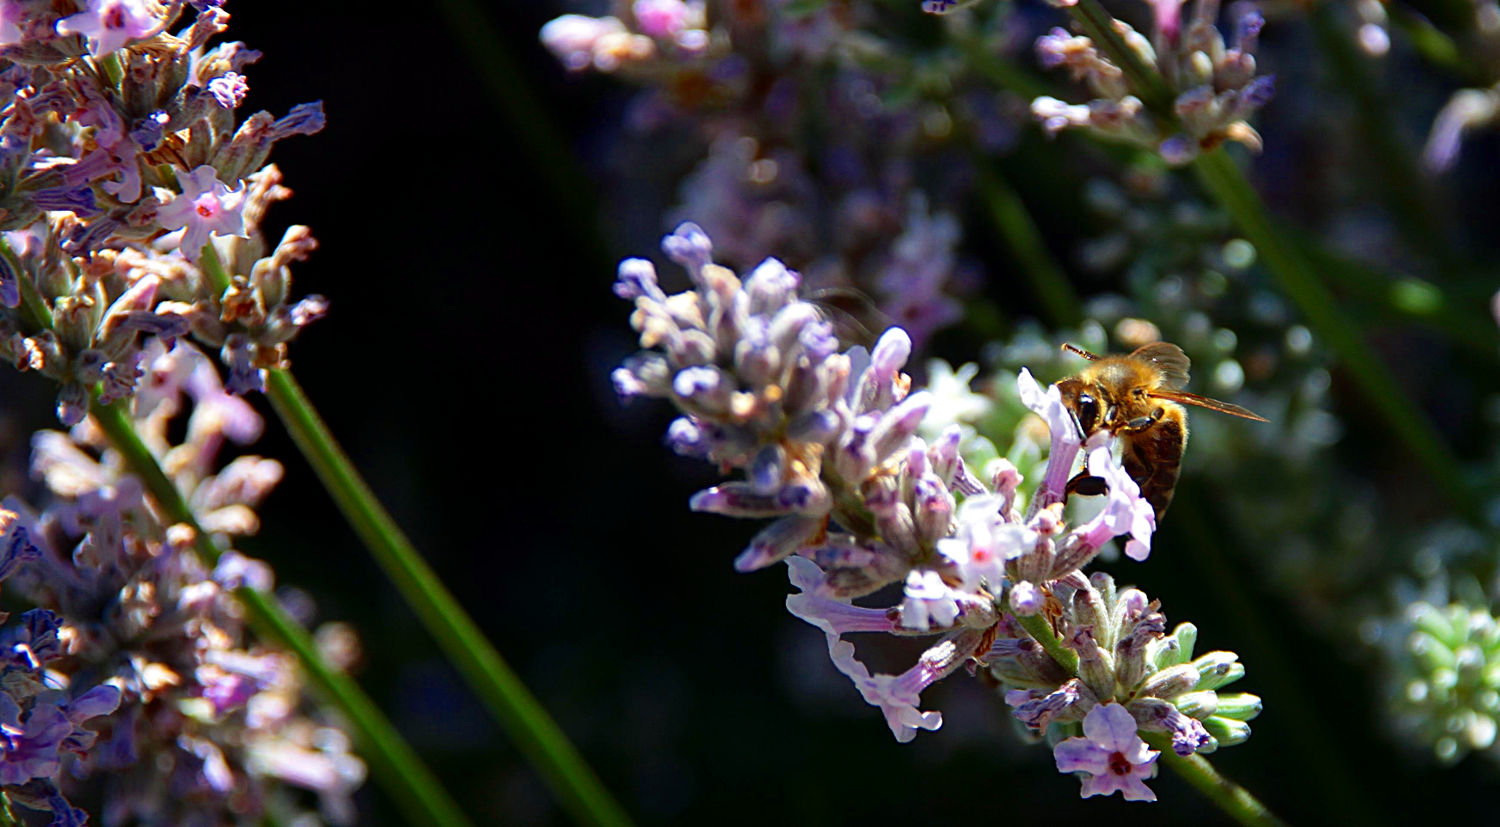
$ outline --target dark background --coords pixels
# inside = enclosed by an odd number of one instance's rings
[[[1205,824],[1223,817],[1171,774],[1152,782],[1162,802],[1149,806],[1077,798],[1077,780],[1057,774],[1048,750],[1018,743],[1002,702],[959,674],[925,694],[923,707],[943,710],[945,727],[902,746],[827,661],[822,634],[783,611],[788,586],[780,569],[738,576],[729,564],[756,526],[686,511],[687,496],[713,481],[708,469],[673,457],[660,444],[670,413],[658,404],[620,405],[609,386],[608,371],[633,349],[625,305],[609,292],[615,262],[625,255],[657,255],[654,238],[602,230],[594,208],[605,185],[589,167],[625,101],[622,86],[601,78],[566,78],[536,43],[537,28],[561,10],[551,4],[405,5],[399,15],[362,6],[276,2],[231,2],[231,36],[266,54],[250,71],[245,113],[323,99],[329,120],[324,133],[281,143],[273,156],[297,196],[272,210],[268,236],[290,223],[309,223],[323,246],[295,272],[294,292],[326,294],[333,311],[292,346],[295,373],[370,483],[449,587],[639,822],[657,824],[875,824],[964,820]],[[1305,638],[1281,598],[1258,591],[1253,550],[1224,548],[1213,563],[1175,548],[1169,522],[1148,565],[1118,573],[1162,600],[1171,621],[1192,620],[1202,629],[1200,649],[1233,648],[1250,668],[1242,687],[1267,699],[1252,740],[1213,759],[1292,823],[1398,823],[1416,816],[1480,820],[1500,792],[1490,765],[1472,758],[1454,770],[1435,771],[1384,734],[1357,642]],[[354,622],[366,646],[359,678],[479,824],[565,824],[543,785],[470,695],[372,563],[272,418],[256,451],[282,460],[289,474],[262,510],[264,530],[243,547],[274,564],[281,583],[307,590],[324,618]],[[400,823],[372,782],[361,794],[366,824]],[[51,389],[27,376],[27,415],[45,424]],[[1212,499],[1188,479],[1179,491],[1176,514]],[[1249,607],[1271,623],[1258,632],[1237,613]],[[896,669],[914,653],[891,652],[888,668]]]

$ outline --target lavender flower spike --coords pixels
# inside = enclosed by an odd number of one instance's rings
[[[712,243],[697,225],[685,224],[662,243],[669,256],[688,269],[695,287],[673,296],[661,292],[652,265],[638,258],[621,263],[614,292],[635,305],[631,319],[643,347],[614,376],[622,395],[664,397],[683,414],[669,429],[669,445],[684,455],[701,457],[736,476],[692,496],[691,509],[747,518],[774,518],[735,559],[736,570],[751,571],[785,559],[794,593],[784,600],[788,612],[823,631],[831,662],[883,716],[899,743],[942,725],[941,712],[922,709],[921,692],[964,666],[983,667],[1002,689],[1017,718],[1036,732],[1083,723],[1084,735],[1059,744],[1055,760],[1062,771],[1086,773],[1084,796],[1122,791],[1129,800],[1155,800],[1143,781],[1154,773],[1156,753],[1146,749],[1136,730],[1170,733],[1179,754],[1206,752],[1243,740],[1260,699],[1216,693],[1219,686],[1239,677],[1232,655],[1211,654],[1190,662],[1195,630],[1185,624],[1168,637],[1159,604],[1135,588],[1117,589],[1109,576],[1081,572],[1111,538],[1126,535],[1126,554],[1144,560],[1150,549],[1155,513],[1112,452],[1114,437],[1104,429],[1087,442],[1089,471],[1108,482],[1109,499],[1096,518],[1071,528],[1065,518],[1066,485],[1086,441],[1056,385],[1044,388],[1024,369],[1015,386],[1023,404],[1043,418],[1052,434],[1042,486],[1024,519],[1015,504],[1022,475],[1009,461],[992,462],[989,485],[967,470],[960,452],[964,429],[949,421],[919,437],[920,426],[946,398],[913,386],[904,369],[912,340],[900,327],[886,330],[871,353],[857,346],[842,352],[814,307],[798,298],[799,276],[769,258],[743,280],[711,259]],[[855,632],[933,638],[915,664],[896,674],[874,672],[856,657]],[[1069,671],[1026,631],[1040,614],[1079,652],[1078,667]],[[900,603],[878,607],[854,603],[900,583]]]

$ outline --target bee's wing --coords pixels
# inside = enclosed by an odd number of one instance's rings
[[[818,308],[833,327],[835,336],[845,345],[861,345],[867,348],[873,348],[879,333],[892,325],[892,319],[882,312],[870,297],[852,288],[833,287],[817,290],[808,295],[808,300]]]
[[[1270,421],[1244,408],[1232,404],[1180,390],[1158,390],[1149,394],[1153,397],[1204,408],[1218,412],[1262,422]]]
[[[1132,358],[1140,359],[1153,363],[1161,373],[1163,387],[1174,390],[1184,387],[1189,380],[1190,360],[1176,344],[1158,341],[1141,346],[1130,354]]]

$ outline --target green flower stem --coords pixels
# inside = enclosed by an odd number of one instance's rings
[[[1008,60],[983,37],[976,33],[966,30],[955,37],[964,56],[965,64],[1002,88],[1029,99],[1046,96],[1057,97],[1063,93],[1061,87],[1037,76],[1030,70]]]
[[[1046,247],[1040,231],[1014,187],[990,164],[980,163],[978,185],[992,220],[1011,250],[1054,327],[1077,327],[1083,320],[1081,302],[1066,275],[1053,259]]]
[[[1125,42],[1114,27],[1114,19],[1098,0],[1080,0],[1077,4],[1068,9],[1070,15],[1075,19],[1094,42],[1123,72],[1132,89],[1148,109],[1157,115],[1173,122],[1177,119],[1173,110],[1174,95],[1156,68],[1144,62]]]
[[[1453,39],[1433,25],[1429,19],[1402,4],[1391,4],[1385,7],[1391,23],[1405,34],[1415,50],[1425,59],[1444,70],[1467,85],[1486,85],[1477,63],[1472,63],[1463,57]]]
[[[1428,181],[1417,168],[1412,151],[1403,145],[1385,101],[1370,78],[1366,65],[1369,61],[1353,45],[1347,23],[1336,18],[1338,11],[1327,2],[1313,5],[1308,14],[1308,20],[1319,47],[1317,52],[1330,68],[1332,77],[1353,104],[1356,124],[1361,138],[1358,142],[1367,154],[1382,201],[1395,217],[1395,222],[1406,242],[1446,270],[1453,270],[1458,264],[1451,237],[1441,222]]]
[[[1210,799],[1223,811],[1239,823],[1251,827],[1273,827],[1286,824],[1248,791],[1223,776],[1201,755],[1179,756],[1172,749],[1170,737],[1164,733],[1143,733],[1142,737],[1151,747],[1160,751],[1159,760]]]
[[[98,66],[110,86],[118,88],[123,79],[124,73],[117,54],[113,52],[97,60]]]
[[[292,650],[315,685],[347,716],[357,735],[362,751],[380,785],[390,794],[409,822],[449,827],[466,827],[471,823],[387,719],[349,676],[331,669],[320,656],[311,637],[268,596],[243,586],[235,591],[257,631]],[[125,410],[125,401],[103,406],[96,399],[91,410],[95,421],[135,475],[141,478],[152,498],[168,519],[194,527],[198,552],[211,563],[223,554],[210,535],[198,525],[188,504],[137,434]]]
[[[1078,675],[1078,657],[1077,653],[1063,645],[1054,633],[1049,623],[1041,614],[1028,616],[1014,615],[1024,630],[1043,647],[1046,652],[1069,674]]]
[[[561,805],[581,825],[627,825],[631,821],[542,706],[500,656],[420,556],[367,486],[290,373],[282,370],[268,371],[267,395],[283,423],[355,531],[452,662],[548,784]]]
[[[1458,509],[1473,520],[1481,512],[1476,496],[1465,484],[1457,462],[1434,428],[1366,345],[1356,325],[1339,310],[1333,296],[1298,249],[1273,226],[1260,199],[1228,154],[1221,148],[1198,156],[1193,165],[1203,185],[1232,217],[1255,247],[1285,294],[1296,304],[1311,328],[1337,356],[1370,405],[1420,462]]]
[[[1434,26],[1449,32],[1462,41],[1466,35],[1471,34],[1476,22],[1475,5],[1467,0],[1412,0],[1408,4],[1413,12],[1431,21]]]
[[[49,307],[41,296],[32,280],[21,276],[25,272],[19,259],[7,241],[0,237],[0,255],[4,258],[12,273],[17,274],[17,281],[21,303],[19,308],[21,320],[29,331],[44,330],[51,330],[53,326],[53,318]]]
[[[290,435],[360,539],[459,672],[541,775],[562,807],[581,825],[628,825],[630,819],[532,693],[505,662],[412,545],[369,488],[289,371],[269,370],[266,395]],[[230,279],[211,243],[203,247],[202,269],[218,291],[228,288]]]
[[[1254,827],[1273,827],[1284,824],[1268,808],[1246,790],[1220,775],[1205,758],[1195,754],[1186,758],[1176,755],[1171,746],[1170,737],[1164,733],[1142,733],[1143,740],[1161,752],[1161,761],[1188,781],[1226,813],[1240,823]],[[1078,675],[1078,655],[1062,644],[1055,635],[1046,619],[1040,615],[1014,616],[1024,630],[1069,674]]]
[[[1386,321],[1417,324],[1456,342],[1475,353],[1492,353],[1500,343],[1500,331],[1487,311],[1490,288],[1483,279],[1474,279],[1474,284],[1486,283],[1485,295],[1467,295],[1420,278],[1381,269],[1366,262],[1355,261],[1328,249],[1309,237],[1282,226],[1277,231],[1291,239],[1315,270],[1341,295],[1359,301],[1358,316],[1378,324]]]

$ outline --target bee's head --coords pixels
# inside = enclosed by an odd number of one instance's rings
[[[1097,431],[1103,424],[1104,404],[1097,385],[1077,377],[1071,377],[1057,383],[1063,403],[1072,413],[1080,429],[1080,433],[1085,437]]]

